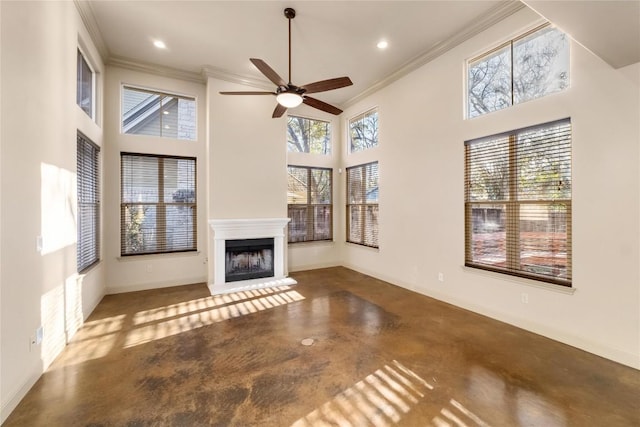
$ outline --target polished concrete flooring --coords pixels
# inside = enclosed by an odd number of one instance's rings
[[[388,426],[640,426],[640,372],[630,368],[522,330],[391,285],[342,267],[296,273],[297,286],[211,297],[203,284],[158,290],[106,296],[82,328],[7,420],[6,426]],[[305,337],[315,340],[309,347],[300,343]]]

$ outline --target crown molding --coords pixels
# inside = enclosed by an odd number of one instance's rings
[[[202,69],[202,73],[205,78],[213,78],[229,82],[250,86],[256,88],[273,91],[274,87],[274,84],[266,80],[247,75],[234,73],[211,65],[205,65]]]
[[[104,63],[106,63],[111,54],[105,42],[98,25],[90,2],[83,0],[74,0],[74,3],[83,23],[89,34]]]
[[[346,101],[343,105],[346,108],[353,105],[424,65],[469,39],[487,29],[502,20],[510,16],[527,6],[521,2],[517,0],[513,1],[502,2],[478,18],[473,25],[442,42],[436,44],[426,51],[403,64],[400,68],[372,85],[362,92]]]
[[[107,62],[107,65],[120,67],[125,69],[178,79],[199,83],[204,83],[207,81],[201,73],[193,72],[144,62],[124,57],[116,56],[110,56]]]

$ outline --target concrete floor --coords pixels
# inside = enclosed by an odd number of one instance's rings
[[[388,284],[342,267],[293,274],[297,286],[212,297],[204,284],[106,296],[76,336],[6,421],[5,426],[305,426],[328,425],[359,426],[640,426],[640,372],[630,368],[522,330]],[[310,346],[302,346],[300,340],[310,337],[316,341]]]

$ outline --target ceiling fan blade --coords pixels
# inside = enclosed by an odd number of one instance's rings
[[[255,91],[229,91],[225,92],[219,92],[219,94],[226,95],[276,95],[276,93],[275,92]]]
[[[287,83],[267,64],[263,60],[254,58],[250,58],[250,60],[256,68],[272,82],[278,86],[287,86]]]
[[[336,115],[342,114],[342,110],[334,106],[314,98],[305,96],[303,98],[303,103],[310,106],[323,111]]]
[[[278,103],[275,108],[272,115],[272,118],[278,118],[282,116],[287,109],[287,108]]]
[[[304,85],[300,88],[305,90],[305,93],[314,93],[332,90],[352,85],[353,84],[349,77],[338,77],[340,78],[335,78],[316,82]]]

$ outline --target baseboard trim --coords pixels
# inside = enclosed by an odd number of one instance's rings
[[[309,270],[321,269],[325,268],[338,267],[342,266],[342,264],[334,262],[331,262],[327,263],[308,264],[291,267],[290,265],[289,270],[289,272],[297,272]]]
[[[13,394],[7,401],[2,403],[2,407],[0,409],[0,424],[4,423],[9,416],[35,384],[41,376],[43,372],[36,374],[31,374],[25,383],[17,390]]]
[[[403,288],[470,311],[508,324],[576,348],[624,365],[636,369],[640,370],[640,355],[621,349],[605,346],[593,341],[561,331],[538,323],[515,317],[464,301],[436,292],[419,288],[390,277],[365,269],[345,263],[344,267]]]
[[[200,276],[198,277],[189,278],[178,280],[169,280],[160,282],[146,283],[122,286],[115,287],[113,286],[107,286],[106,291],[106,295],[118,294],[123,293],[158,289],[179,286],[201,283],[207,284],[207,276]]]

